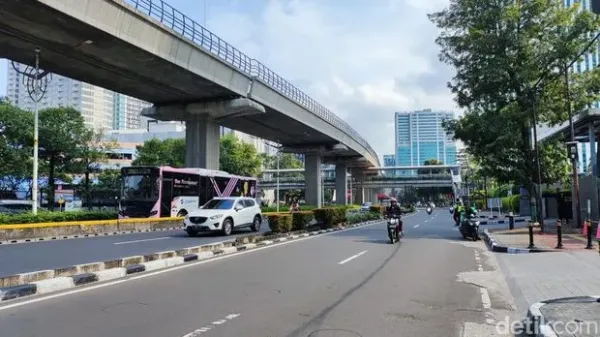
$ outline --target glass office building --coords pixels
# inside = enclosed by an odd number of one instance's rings
[[[395,146],[396,144],[395,163],[396,166],[419,166],[424,164],[427,160],[436,159],[446,165],[455,165],[457,162],[457,148],[456,143],[443,127],[442,122],[447,119],[455,119],[454,113],[447,111],[434,111],[430,109],[407,112],[395,112]],[[411,173],[409,171],[399,173],[404,175]]]

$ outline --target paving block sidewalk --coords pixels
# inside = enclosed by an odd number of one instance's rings
[[[498,245],[516,248],[527,248],[529,245],[529,239],[528,228],[521,228],[510,231],[508,230],[493,230],[489,232]],[[556,233],[541,233],[539,228],[534,228],[534,244],[536,248],[551,250],[557,246],[558,240]],[[587,238],[580,234],[562,234],[562,240],[563,250],[585,250],[587,243]],[[598,250],[597,240],[594,236],[593,242],[594,250]]]
[[[572,251],[568,252],[554,252],[539,254],[510,255],[508,254],[496,255],[511,291],[523,316],[533,307],[537,307],[542,316],[542,322],[549,323],[561,322],[556,326],[554,336],[561,336],[577,337],[600,336],[600,302],[596,302],[588,296],[600,296],[600,257],[597,251]],[[564,324],[572,321],[579,322],[582,327],[578,332],[569,334]],[[591,334],[587,333],[585,327],[591,327]],[[570,298],[579,296],[584,298],[574,299]],[[542,334],[542,336],[553,336],[552,334]],[[577,323],[570,323],[571,328]],[[547,300],[549,303],[539,303]],[[548,300],[564,299],[555,301]],[[598,331],[594,330],[597,325]]]

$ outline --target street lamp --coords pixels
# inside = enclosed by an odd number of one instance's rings
[[[578,159],[577,147],[578,143],[575,139],[575,132],[573,120],[573,112],[570,91],[569,70],[569,66],[565,64],[564,69],[565,91],[565,105],[569,116],[570,136],[570,142],[567,143],[569,151],[569,156],[571,160],[572,168],[573,190],[575,205],[576,203],[576,212],[575,219],[577,223],[576,227],[578,227],[582,224],[581,219],[581,208],[579,190],[578,171],[577,167]]]
[[[38,104],[44,96],[49,82],[51,78],[51,74],[46,71],[40,72],[39,63],[40,48],[35,48],[35,66],[33,67],[28,66],[22,71],[12,60],[11,63],[12,67],[18,74],[22,75],[23,81],[29,96],[34,103],[34,128],[33,151],[32,197],[32,213],[36,216],[38,207],[38,177],[39,155],[39,113]]]

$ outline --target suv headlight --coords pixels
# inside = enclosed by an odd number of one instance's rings
[[[223,214],[216,214],[218,215],[214,215],[209,218],[212,220],[218,219],[223,217]]]

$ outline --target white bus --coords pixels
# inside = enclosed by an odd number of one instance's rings
[[[232,175],[226,172],[222,171],[194,168],[174,168],[166,166],[160,167],[126,167],[121,169],[122,187],[119,208],[119,218],[164,217],[184,216],[203,205],[208,201],[215,197],[241,196],[257,198],[258,192],[257,178]]]

